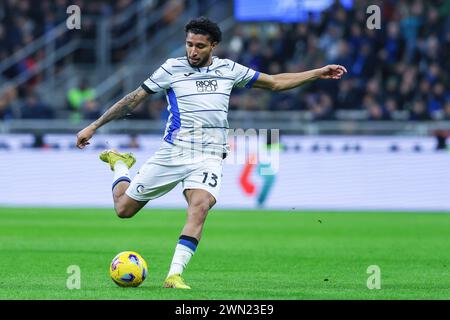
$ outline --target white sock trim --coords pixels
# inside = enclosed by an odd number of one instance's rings
[[[175,251],[170,268],[167,278],[175,274],[182,274],[194,253],[194,251],[188,247],[185,246],[181,244],[177,244]]]
[[[114,172],[113,183],[122,177],[126,177],[130,179],[130,175],[129,170],[127,166],[123,161],[120,160],[116,162],[114,166]]]

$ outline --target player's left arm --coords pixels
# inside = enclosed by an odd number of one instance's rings
[[[305,83],[313,80],[320,79],[340,79],[347,72],[346,68],[340,65],[328,65],[321,68],[311,70],[303,72],[297,73],[282,73],[274,75],[269,75],[261,72],[258,78],[254,83],[252,87],[257,88],[269,89],[273,91],[279,91],[291,89],[300,86]]]

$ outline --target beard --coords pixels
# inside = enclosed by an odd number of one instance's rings
[[[198,60],[197,62],[191,63],[191,59],[190,61],[188,54],[186,52],[186,57],[191,67],[202,67],[206,66],[207,63],[209,59],[209,57],[206,57],[203,59]]]

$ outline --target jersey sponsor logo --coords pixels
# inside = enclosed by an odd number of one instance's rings
[[[196,80],[197,91],[200,92],[213,92],[217,91],[218,87],[217,80],[198,80],[197,82]]]
[[[142,185],[138,185],[136,189],[138,193],[143,193],[144,191],[144,186]]]
[[[186,73],[183,75],[187,77],[195,73],[191,72],[190,73]]]
[[[215,73],[215,74],[219,76],[223,76],[223,74],[220,70],[216,70]]]

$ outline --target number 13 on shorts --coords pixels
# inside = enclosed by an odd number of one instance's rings
[[[217,182],[218,177],[216,174],[207,172],[203,172],[203,176],[204,176],[202,183],[206,183],[210,186],[214,188],[215,187],[217,187],[218,181]],[[207,182],[210,181],[209,183]]]
[[[208,161],[207,165],[203,165],[195,169],[183,182],[183,189],[202,189],[207,191],[213,195],[216,199],[219,194],[221,185],[222,175],[222,161]]]

